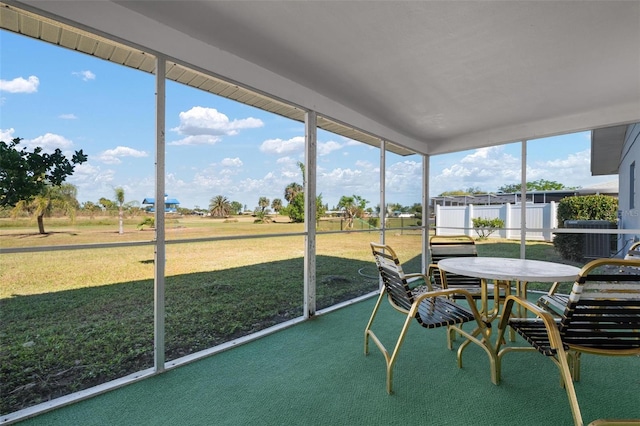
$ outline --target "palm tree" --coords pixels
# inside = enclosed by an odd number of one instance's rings
[[[337,207],[343,209],[345,214],[345,218],[347,219],[347,228],[351,229],[353,227],[353,223],[355,215],[356,206],[354,197],[342,196],[338,203]]]
[[[296,195],[299,193],[303,192],[304,190],[303,186],[295,182],[291,182],[285,189],[284,196],[285,200],[289,203],[291,203],[293,199],[295,199]]]
[[[27,200],[22,200],[17,203],[12,211],[12,216],[16,217],[19,213],[24,212],[35,215],[37,219],[39,234],[46,234],[44,227],[44,217],[50,215],[54,208],[61,210],[74,221],[76,210],[79,204],[76,198],[77,194],[77,189],[74,185],[66,183],[59,186],[46,186],[41,193]]]
[[[225,197],[220,195],[213,197],[210,201],[209,207],[212,216],[217,217],[223,217],[228,216],[231,209],[231,204],[229,200]]]
[[[278,198],[276,198],[272,201],[271,206],[271,207],[278,215],[279,213],[279,212],[282,208],[282,200]]]
[[[125,200],[125,193],[123,188],[122,187],[118,187],[116,188],[115,189],[115,195],[116,201],[118,205],[119,211],[119,234],[123,234],[124,233],[123,226],[123,207]]]
[[[264,197],[260,197],[259,199],[259,203],[258,204],[262,211],[264,212],[269,206],[270,201],[268,198]]]

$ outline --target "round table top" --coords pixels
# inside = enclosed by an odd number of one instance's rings
[[[580,268],[574,266],[551,262],[524,259],[493,257],[456,257],[443,259],[438,262],[438,267],[447,272],[480,278],[508,281],[541,282],[572,282],[577,278]]]

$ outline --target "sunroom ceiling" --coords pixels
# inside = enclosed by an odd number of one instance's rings
[[[66,27],[21,17],[14,24],[7,8],[2,8],[2,27],[23,33],[150,72],[155,64],[146,57],[162,53],[170,62],[166,77],[298,120],[308,108],[320,113],[319,126],[374,145],[379,137],[419,153],[438,154],[565,133],[602,128],[640,121],[640,1],[513,1],[427,1],[407,2],[385,1],[120,1],[76,2],[44,1],[6,2],[70,25]],[[66,32],[90,31],[67,41]]]

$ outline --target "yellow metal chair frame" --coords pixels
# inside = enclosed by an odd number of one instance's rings
[[[429,241],[429,247],[431,258],[431,262],[428,268],[427,275],[432,279],[433,287],[446,289],[451,288],[461,288],[470,292],[474,298],[481,298],[481,282],[480,278],[468,277],[439,270],[437,263],[441,259],[456,257],[477,257],[477,250],[474,239],[466,235],[441,236],[437,235],[431,237]]]
[[[640,355],[640,271],[634,268],[640,267],[640,259],[599,259],[590,262],[582,268],[569,296],[565,298],[566,304],[563,311],[559,313],[559,298],[542,296],[537,304],[516,296],[507,296],[504,312],[511,312],[515,304],[534,314],[534,318],[523,318],[503,315],[499,324],[497,340],[496,379],[501,381],[501,359],[508,352],[536,350],[550,358],[559,367],[561,382],[567,393],[575,425],[584,425],[573,382],[580,379],[580,355],[584,353],[607,356],[623,356]],[[526,347],[505,347],[500,349],[507,326],[511,327],[531,345]],[[599,420],[593,424],[632,424],[640,420]]]
[[[490,362],[491,380],[496,384],[496,372],[495,350],[490,342],[490,329],[483,321],[470,293],[460,289],[450,289],[434,290],[425,274],[404,274],[396,253],[388,246],[375,243],[370,243],[383,286],[365,330],[364,352],[367,356],[369,352],[369,339],[373,340],[384,356],[386,363],[386,385],[388,394],[392,394],[393,369],[410,325],[415,321],[425,328],[447,327],[447,347],[452,350],[452,335],[458,333],[479,346],[487,353]],[[406,316],[398,338],[392,352],[388,351],[371,328],[385,296],[394,309]],[[417,291],[409,287],[407,279],[422,277],[426,285],[426,290]],[[466,299],[469,305],[468,309],[461,304],[454,302],[449,298],[456,294],[461,295]],[[476,321],[477,327],[470,333],[462,329],[463,323]],[[457,355],[458,367],[462,368],[462,352],[459,348]]]

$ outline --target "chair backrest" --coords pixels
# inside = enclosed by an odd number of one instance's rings
[[[432,236],[429,242],[429,246],[431,257],[431,263],[436,265],[439,260],[446,258],[459,257],[478,257],[475,241],[471,237],[464,235],[453,235],[451,236]],[[479,278],[469,277],[446,272],[445,275],[446,282],[445,286],[451,288],[469,288],[480,287],[481,281]],[[442,279],[439,273],[435,273],[433,277],[436,287],[443,287]]]
[[[569,296],[559,327],[562,340],[572,348],[585,352],[600,354],[629,354],[640,353],[640,269],[640,260],[600,259],[590,262],[582,268]]]
[[[632,245],[625,256],[625,259],[640,259],[640,241],[633,244]]]
[[[414,298],[403,271],[396,253],[389,246],[375,243],[370,243],[379,273],[386,292],[392,305],[397,309],[404,311],[409,311],[414,302]]]

